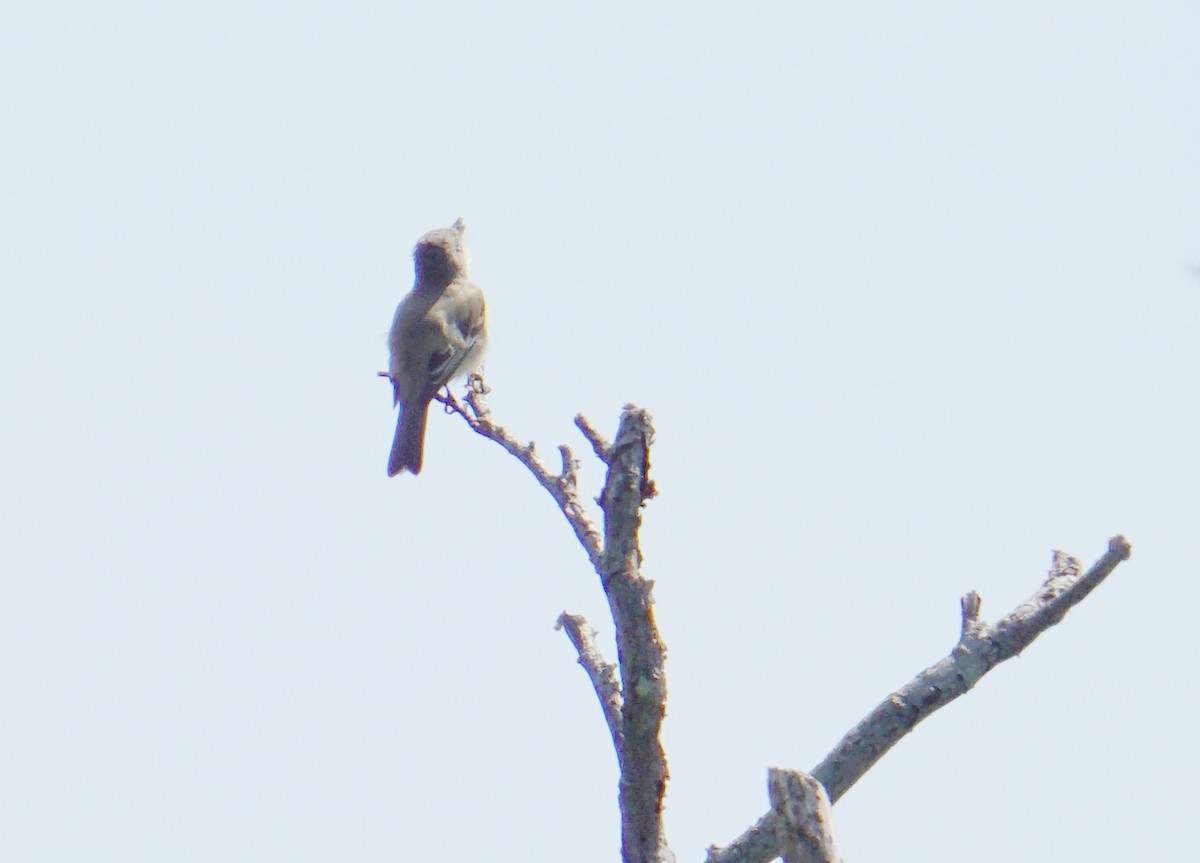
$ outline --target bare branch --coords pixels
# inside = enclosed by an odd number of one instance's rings
[[[776,840],[780,846],[785,863],[839,863],[840,859],[833,832],[831,804],[823,786],[816,780],[804,773],[771,767],[768,772],[768,790],[776,827]]]
[[[823,785],[834,803],[842,797],[857,780],[918,723],[974,686],[979,679],[999,663],[1019,654],[1042,632],[1062,620],[1071,607],[1079,603],[1123,561],[1130,557],[1131,546],[1121,535],[1110,540],[1108,551],[1082,576],[1077,561],[1056,551],[1053,568],[1041,589],[994,626],[978,619],[978,595],[968,594],[963,600],[963,635],[949,656],[932,665],[879,705],[841,740],[835,749],[812,771],[812,777]],[[766,863],[783,853],[777,838],[777,815],[773,810],[726,848],[710,848],[707,863]]]
[[[997,647],[997,663],[1019,654],[1042,632],[1061,621],[1070,609],[1085,598],[1122,562],[1131,556],[1131,545],[1122,535],[1110,539],[1108,551],[1081,578],[1079,562],[1061,552],[1055,552],[1054,565],[1041,590],[996,624],[994,637]]]
[[[600,535],[590,518],[576,488],[575,463],[567,449],[563,454],[564,472],[557,475],[536,455],[534,443],[522,444],[503,427],[493,421],[485,400],[488,389],[479,375],[471,375],[465,405],[460,404],[447,389],[444,395],[437,395],[436,400],[445,405],[447,412],[460,415],[476,433],[498,444],[527,467],[544,489],[550,493],[574,531],[594,567],[599,571],[601,563]]]
[[[448,411],[460,415],[475,432],[497,443],[523,463],[557,502],[590,557],[607,597],[616,629],[620,677],[620,689],[597,651],[593,657],[582,623],[566,613],[560,619],[591,678],[616,746],[621,773],[619,797],[622,820],[622,852],[625,863],[663,863],[674,859],[666,842],[662,821],[662,804],[668,773],[659,735],[665,711],[664,649],[653,616],[652,582],[640,576],[641,554],[638,542],[642,505],[656,493],[649,475],[649,449],[654,434],[649,414],[629,404],[624,407],[615,442],[610,444],[580,415],[575,421],[599,458],[609,466],[605,484],[598,501],[604,514],[604,540],[591,523],[577,491],[577,463],[568,447],[560,447],[563,471],[555,476],[536,455],[532,444],[523,445],[493,420],[484,399],[488,391],[479,375],[471,375],[465,407],[448,390],[437,398]],[[619,719],[612,715],[619,706]]]
[[[622,721],[622,696],[616,674],[617,667],[605,661],[594,640],[597,631],[590,628],[584,616],[568,614],[565,610],[557,620],[556,627],[563,630],[577,651],[579,664],[586,670],[600,703],[617,753],[621,751]]]
[[[622,821],[622,852],[625,863],[649,863],[672,858],[663,833],[662,804],[668,773],[659,734],[665,711],[666,688],[664,670],[665,652],[653,617],[652,582],[640,576],[642,558],[638,542],[642,505],[656,493],[649,477],[649,449],[654,433],[648,412],[626,404],[615,441],[608,449],[610,467],[600,499],[605,521],[604,550],[599,571],[616,627],[623,697],[620,798]]]
[[[581,413],[575,417],[575,424],[591,445],[595,454],[603,463],[608,464],[610,445]]]

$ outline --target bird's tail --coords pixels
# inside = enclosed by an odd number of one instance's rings
[[[388,465],[388,476],[394,476],[406,469],[416,476],[422,468],[423,448],[429,400],[402,405]]]

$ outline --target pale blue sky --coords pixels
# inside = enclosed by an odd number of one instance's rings
[[[473,857],[590,863],[618,859],[615,759],[591,690],[554,618],[565,607],[612,636],[598,584],[552,503],[513,460],[448,416],[432,415],[422,476],[385,477],[393,424],[383,335],[412,275],[409,251],[418,235],[462,215],[494,328],[486,370],[497,418],[550,456],[561,441],[587,453],[570,420],[580,410],[610,433],[625,401],[647,407],[659,430],[642,546],[668,653],[668,835],[681,861],[698,861],[766,811],[766,767],[810,768],[877,702],[953,646],[960,594],[978,588],[992,620],[1036,589],[1058,547],[1090,564],[1121,531],[1135,556],[1060,626],[906,739],[834,808],[847,860],[1168,860],[1193,843],[1197,654],[1187,616],[1200,600],[1196,567],[1200,345],[1200,7],[1193,3],[232,3],[9,3],[0,14],[0,278],[5,287],[0,392],[6,411],[0,485],[0,858],[16,861],[371,861]]]

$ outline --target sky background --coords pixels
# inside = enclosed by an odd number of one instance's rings
[[[846,860],[1168,860],[1195,843],[1196,647],[1200,321],[1200,6],[1193,2],[809,3],[17,2],[0,10],[0,403],[0,859],[15,861],[392,861],[475,857],[589,863],[619,859],[615,758],[591,689],[555,619],[563,609],[588,616],[612,658],[612,631],[598,582],[553,503],[518,463],[450,416],[431,415],[423,474],[387,479],[385,465],[395,419],[383,369],[391,313],[412,282],[410,250],[418,235],[461,217],[493,320],[486,374],[496,419],[552,457],[561,442],[576,447],[589,495],[603,479],[571,420],[580,411],[610,435],[625,402],[648,408],[658,431],[642,544],[669,662],[667,835],[680,861],[699,861],[767,811],[766,767],[812,768],[869,709],[954,646],[961,594],[976,588],[992,621],[1038,589],[1057,547],[1092,563],[1117,532],[1131,539],[1134,557],[1066,620],[902,741],[833,810]]]

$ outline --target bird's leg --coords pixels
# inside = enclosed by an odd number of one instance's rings
[[[444,410],[447,414],[463,412],[461,406],[454,396],[448,383],[433,398],[444,406]]]

